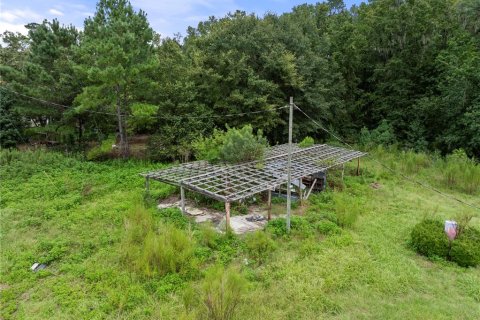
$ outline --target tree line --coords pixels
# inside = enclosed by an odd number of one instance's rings
[[[1,54],[0,141],[3,148],[44,138],[74,148],[82,149],[93,141],[101,141],[114,136],[125,158],[129,153],[129,140],[132,135],[147,134],[152,157],[159,160],[187,159],[192,152],[192,141],[212,134],[214,130],[250,124],[256,131],[261,129],[271,144],[286,142],[289,110],[280,109],[292,95],[297,105],[327,128],[353,142],[380,137],[381,142],[395,143],[412,150],[437,150],[445,154],[462,147],[470,156],[480,157],[480,3],[476,0],[375,0],[348,9],[341,0],[296,6],[290,12],[279,15],[267,12],[263,17],[238,11],[220,18],[212,17],[188,29],[185,36],[163,38],[150,27],[146,12],[134,10],[128,0],[99,0],[94,16],[85,20],[83,32],[54,20],[27,24],[28,35],[6,31],[2,34]],[[297,141],[308,135],[319,141],[331,138],[301,113],[295,113],[293,135]]]

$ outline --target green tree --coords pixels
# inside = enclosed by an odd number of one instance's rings
[[[123,157],[127,157],[129,153],[127,134],[127,118],[132,102],[144,102],[140,94],[140,88],[150,81],[143,76],[145,71],[152,67],[152,54],[154,34],[143,11],[135,12],[129,1],[123,0],[100,0],[97,5],[97,11],[93,17],[86,19],[79,54],[80,63],[77,68],[77,75],[86,80],[87,84],[75,100],[78,105],[77,109],[80,113],[86,110],[101,112],[110,112],[115,111],[121,152]]]
[[[23,132],[24,124],[20,116],[13,108],[13,98],[9,92],[0,87],[0,148],[10,148],[14,147],[23,140]]]

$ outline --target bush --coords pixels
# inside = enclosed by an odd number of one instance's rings
[[[171,207],[173,208],[167,208],[159,210],[158,209],[158,214],[165,223],[169,223],[180,229],[186,229],[191,226],[191,222],[187,216],[183,214],[181,210],[179,208],[175,208]]]
[[[474,267],[480,264],[480,231],[472,228],[467,228],[452,242],[452,246],[450,252],[450,256],[451,260],[464,267]]]
[[[306,136],[298,145],[299,147],[304,148],[310,147],[314,145],[314,139],[312,137]]]
[[[444,227],[442,222],[435,220],[425,219],[414,227],[411,233],[411,243],[413,247],[418,253],[431,258],[434,257],[440,257],[444,258],[448,256],[449,246],[449,241],[444,232]]]
[[[87,160],[103,160],[107,159],[112,156],[112,151],[114,151],[114,149],[113,145],[115,145],[115,138],[111,137],[107,139],[102,141],[100,145],[94,147],[87,152]]]
[[[291,218],[291,230],[293,234],[305,237],[311,236],[314,232],[312,225],[303,217],[292,215]],[[266,230],[272,234],[276,236],[283,236],[287,234],[286,225],[286,218],[277,218],[277,219],[270,220],[266,226]]]
[[[263,135],[260,129],[255,136],[251,125],[247,125],[239,129],[233,128],[229,128],[226,132],[215,130],[213,134],[210,138],[201,138],[196,140],[193,144],[196,158],[213,162],[218,162],[237,163],[249,161],[260,160],[263,156],[265,149],[268,144],[266,139]]]
[[[276,249],[276,244],[271,238],[269,234],[263,231],[258,231],[251,233],[247,234],[245,238],[246,248],[247,246],[249,256],[253,259],[259,264],[262,264],[270,254],[272,251]]]
[[[216,248],[217,246],[217,242],[219,238],[218,234],[210,223],[203,223],[198,226],[198,229],[196,233],[199,243],[203,245],[212,249]]]
[[[323,220],[316,223],[315,226],[318,232],[324,235],[337,234],[338,234],[342,231],[341,230],[338,225],[331,221],[327,220]]]
[[[367,147],[367,148],[371,148],[375,146],[380,145],[386,146],[394,144],[396,142],[396,138],[392,126],[386,120],[382,120],[382,121],[376,129],[370,131],[365,127],[361,129],[360,138],[360,145]]]
[[[208,319],[219,320],[226,320],[233,319],[236,309],[241,302],[248,285],[247,280],[237,271],[231,268],[227,269],[220,265],[210,269],[206,274],[205,278],[200,287],[194,288],[190,288],[185,291],[183,299],[187,314],[186,318]]]
[[[476,266],[480,264],[480,231],[473,228],[458,228],[462,231],[458,235],[456,239],[452,241],[451,246],[447,237],[444,232],[444,226],[442,222],[437,220],[425,219],[414,227],[411,234],[411,243],[417,252],[428,257],[439,257],[450,260],[463,267]]]

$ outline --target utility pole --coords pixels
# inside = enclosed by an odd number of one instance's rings
[[[288,152],[287,175],[287,207],[286,224],[286,228],[288,234],[290,231],[290,226],[291,204],[291,175],[292,141],[292,137],[293,115],[293,97],[290,97],[289,110],[289,122],[288,145]]]

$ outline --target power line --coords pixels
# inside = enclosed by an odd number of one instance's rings
[[[154,116],[148,115],[127,115],[123,114],[122,117],[139,118],[146,119],[144,118],[161,119],[167,119],[176,120],[184,118],[189,119],[194,119],[217,118],[230,117],[248,115],[252,114],[267,113],[282,109],[287,109],[289,105],[281,107],[265,110],[260,110],[247,112],[227,114],[223,115],[214,115],[192,116],[183,115],[175,116],[164,116],[158,115]],[[64,105],[34,97],[26,95],[10,89],[4,87],[2,88],[20,96],[40,102],[46,104],[64,108],[67,109],[74,109],[74,107]],[[107,115],[118,116],[118,114],[110,112],[97,111],[91,110],[81,110],[85,113],[90,113]]]
[[[415,179],[400,172],[395,170],[379,161],[369,154],[367,154],[367,158],[368,157],[381,166],[395,174],[397,174],[407,181],[411,182],[429,190],[437,193],[444,197],[454,200],[466,206],[470,207],[474,209],[480,210],[480,207],[470,203],[464,201],[450,194],[448,194],[425,183],[421,181]],[[302,109],[295,105],[296,109],[297,109],[308,118],[313,122],[321,129],[329,134],[342,143],[349,147],[353,149],[353,148],[350,144],[325,128],[302,110]]]

